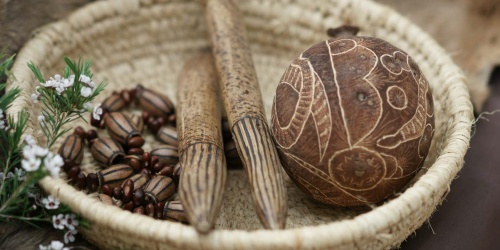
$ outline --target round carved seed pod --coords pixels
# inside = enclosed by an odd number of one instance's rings
[[[294,60],[283,75],[277,88],[272,111],[272,132],[285,170],[296,184],[315,199],[324,203],[345,206],[360,206],[379,202],[399,191],[410,181],[421,167],[428,152],[434,130],[433,102],[428,82],[415,62],[408,54],[383,40],[370,37],[361,37],[352,35],[327,40],[310,47]]]
[[[121,112],[110,112],[104,119],[108,133],[110,137],[118,142],[125,147],[129,147],[132,139],[135,137],[141,137],[141,133],[136,126],[129,116]]]
[[[61,146],[58,152],[64,160],[66,160],[78,165],[81,164],[84,155],[83,146],[84,146],[82,138],[78,135],[76,134],[72,134],[67,137]]]
[[[94,159],[98,165],[104,168],[115,164],[122,159],[125,155],[124,151],[122,147],[119,143],[114,140],[110,138],[99,138],[94,141],[91,147],[91,153]]]

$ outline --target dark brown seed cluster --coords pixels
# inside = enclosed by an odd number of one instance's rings
[[[81,190],[86,190],[91,193],[98,192],[97,199],[106,204],[115,205],[132,212],[142,214],[159,219],[164,219],[188,223],[179,201],[171,201],[176,192],[179,178],[182,168],[179,162],[177,132],[173,104],[167,97],[147,89],[139,85],[136,89],[112,93],[102,104],[103,112],[101,119],[97,120],[91,117],[91,124],[98,129],[106,129],[110,137],[99,137],[97,130],[93,129],[86,131],[80,127],[75,128],[73,134],[68,136],[58,151],[65,161],[64,170],[67,174],[69,183]],[[240,167],[241,163],[235,145],[232,140],[227,121],[222,120],[222,126],[228,159],[233,163],[227,166]],[[95,163],[102,169],[95,173],[85,173],[80,167],[85,149],[84,144],[88,144]],[[144,128],[155,135],[158,140],[166,144],[156,147],[149,152],[145,152],[142,148],[145,142],[142,136]],[[122,111],[135,102],[144,112],[140,115],[127,113]]]

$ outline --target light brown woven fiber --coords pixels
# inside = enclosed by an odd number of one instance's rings
[[[246,0],[239,3],[247,29],[267,114],[269,115],[275,89],[282,74],[293,58],[309,46],[326,39],[326,29],[346,23],[360,26],[363,35],[375,36],[387,40],[410,54],[421,67],[431,86],[435,102],[436,129],[430,153],[422,172],[399,196],[371,210],[352,209],[329,207],[312,202],[288,180],[289,214],[286,231],[263,231],[253,210],[246,180],[242,171],[230,171],[222,210],[217,222],[216,230],[208,235],[199,235],[190,226],[148,218],[102,204],[67,184],[63,173],[58,181],[47,177],[40,183],[44,189],[56,196],[91,223],[90,229],[79,231],[101,248],[146,249],[170,248],[175,249],[376,249],[396,247],[428,218],[444,197],[451,182],[463,165],[463,158],[469,144],[471,124],[473,120],[472,108],[462,72],[436,42],[409,21],[390,9],[371,1],[348,0],[311,1],[307,0]],[[66,19],[40,29],[18,55],[12,71],[16,78],[8,87],[19,86],[24,92],[8,112],[13,113],[27,108],[32,114],[27,133],[42,138],[37,126],[38,111],[30,98],[37,84],[35,78],[26,65],[29,60],[40,67],[47,77],[63,70],[63,56],[93,58],[94,81],[106,81],[108,85],[105,92],[100,96],[101,100],[114,90],[131,87],[140,82],[147,87],[166,94],[175,101],[176,80],[185,59],[195,52],[209,45],[202,5],[198,1],[162,0],[111,0],[95,2],[72,14]],[[88,151],[81,168],[86,172],[96,171]],[[146,135],[148,150],[157,144],[150,135]]]

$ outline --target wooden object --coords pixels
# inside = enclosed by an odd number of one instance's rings
[[[252,58],[246,39],[245,29],[240,21],[241,15],[238,9],[231,0],[207,0],[206,5],[206,13],[208,28],[224,103],[232,133],[245,168],[251,186],[251,190],[254,206],[258,216],[265,228],[274,229],[284,228],[287,214],[287,197],[279,159],[265,117],[262,99]]]
[[[458,65],[462,68],[468,79],[468,87],[476,111],[481,111],[484,103],[489,94],[488,81],[494,69],[500,65],[500,0],[423,0],[419,1],[377,0],[397,10],[420,26],[442,45],[451,54]]]
[[[283,75],[277,88],[271,119],[272,123],[272,131],[285,169],[294,182],[304,191],[317,200],[328,204],[344,206],[359,206],[377,203],[402,189],[422,166],[427,155],[434,131],[434,116],[432,95],[427,81],[417,64],[406,53],[383,40],[377,38],[344,35],[317,44],[304,51],[294,60]]]
[[[219,90],[216,73],[213,64],[213,57],[208,53],[202,53],[190,58],[184,66],[179,77],[177,98],[178,102],[176,111],[177,117],[178,138],[180,159],[183,169],[180,177],[179,190],[180,199],[190,223],[201,233],[206,233],[213,228],[222,204],[223,195],[226,184],[226,167],[221,130],[221,114],[218,96]]]

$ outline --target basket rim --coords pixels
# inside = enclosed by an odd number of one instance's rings
[[[331,222],[323,225],[309,226],[272,231],[262,229],[254,231],[221,229],[216,229],[206,236],[199,235],[193,227],[167,221],[160,221],[147,217],[134,215],[116,207],[107,206],[79,191],[60,179],[45,178],[39,183],[42,187],[70,206],[72,210],[93,222],[104,225],[108,222],[111,229],[121,232],[127,232],[145,240],[153,240],[178,246],[200,247],[202,243],[217,247],[251,246],[255,247],[284,246],[295,247],[299,246],[318,247],[329,245],[341,244],[346,239],[354,241],[366,238],[378,238],[377,234],[385,232],[390,225],[418,210],[418,205],[413,201],[429,200],[434,208],[440,202],[429,199],[429,193],[440,192],[434,185],[426,185],[437,179],[449,188],[449,184],[463,164],[463,158],[469,145],[471,128],[473,120],[473,113],[465,78],[460,70],[433,38],[395,11],[378,3],[366,0],[360,0],[352,3],[357,8],[368,9],[377,9],[384,12],[388,19],[394,19],[406,23],[421,35],[420,40],[425,40],[425,46],[421,49],[440,66],[440,71],[446,70],[453,73],[449,79],[455,91],[447,93],[453,105],[444,108],[451,110],[454,126],[450,127],[441,152],[431,168],[397,198],[390,201],[352,219]],[[46,26],[40,33],[50,29],[59,30],[63,27],[69,30],[77,30],[81,26],[90,24],[75,21],[87,13],[101,13],[97,18],[106,18],[115,15],[119,15],[131,10],[152,4],[150,0],[134,0],[124,4],[119,0],[93,2],[77,10],[64,19]],[[25,65],[31,60],[36,64],[43,60],[43,50],[39,49],[40,44],[50,43],[43,36],[35,35],[20,51],[11,72],[18,77],[8,84],[8,90],[14,86],[22,86],[23,77],[31,73]],[[30,98],[27,92],[23,98],[19,98],[13,103],[13,107],[30,107]],[[110,220],[96,222],[106,216]],[[337,237],[331,237],[331,232],[335,232]],[[156,0],[155,2],[168,2],[165,0]],[[51,37],[55,42],[59,37]],[[411,209],[401,210],[401,206]],[[102,12],[106,7],[110,10]],[[124,11],[116,13],[120,8]],[[128,227],[135,224],[134,228]],[[113,223],[109,222],[113,217]]]

